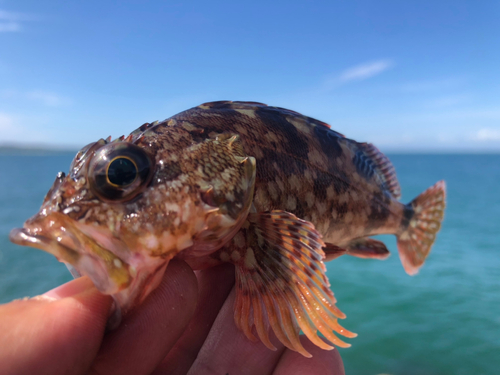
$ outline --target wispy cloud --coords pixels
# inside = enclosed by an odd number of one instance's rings
[[[18,32],[23,30],[22,22],[32,19],[32,17],[26,14],[22,13],[6,11],[0,9],[0,33],[5,32]]]
[[[500,141],[500,129],[488,128],[483,128],[479,130],[478,130],[474,136],[473,138],[478,141]]]
[[[72,101],[66,97],[57,94],[49,91],[39,90],[34,90],[27,92],[23,92],[15,90],[0,90],[0,98],[7,100],[30,102],[40,104],[51,107],[58,107],[66,105],[71,104]]]
[[[322,83],[322,91],[329,91],[351,82],[365,80],[380,74],[396,65],[392,60],[385,59],[383,60],[378,60],[354,66],[347,69],[341,72],[327,76]]]
[[[0,112],[0,144],[16,144],[29,143],[33,144],[46,143],[50,143],[51,139],[51,135],[47,130],[48,121],[45,117],[38,114],[34,115],[25,115],[8,112]]]
[[[23,133],[25,133],[25,130],[20,123],[19,119],[14,115],[4,112],[0,112],[0,143],[12,142],[17,140],[21,140],[26,137],[23,137]],[[28,137],[32,136],[30,133]]]
[[[364,80],[372,77],[378,75],[394,66],[394,62],[391,60],[379,60],[355,66],[345,70],[341,73],[339,77],[339,81],[344,82],[359,80]]]
[[[27,92],[26,97],[29,99],[37,101],[47,106],[55,107],[67,104],[69,100],[60,96],[50,92],[40,91]]]
[[[4,113],[0,113],[0,131],[6,131],[12,129],[14,125],[14,121],[12,117],[13,116],[8,115]]]

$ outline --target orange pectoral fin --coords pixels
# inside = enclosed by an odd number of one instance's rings
[[[281,211],[273,211],[267,213],[249,214],[248,223],[238,234],[239,238],[233,241],[223,251],[228,253],[224,257],[236,265],[237,291],[235,306],[235,322],[249,339],[255,339],[252,329],[252,324],[260,340],[271,349],[275,349],[268,337],[269,327],[273,330],[277,338],[287,347],[307,357],[311,356],[300,343],[299,336],[300,329],[314,344],[329,351],[334,348],[318,336],[318,331],[330,342],[341,347],[347,347],[351,345],[340,340],[333,331],[350,338],[357,336],[339,325],[336,319],[346,317],[335,305],[335,299],[330,289],[323,262],[324,254],[322,250],[323,242],[312,224],[298,219],[292,214]]]

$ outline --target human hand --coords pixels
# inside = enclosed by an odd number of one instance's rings
[[[115,331],[105,332],[105,327],[111,305],[112,299],[99,293],[88,278],[84,277],[69,282],[43,295],[27,300],[19,300],[0,306],[0,374],[9,374],[177,374],[344,374],[343,364],[337,350],[325,351],[316,347],[301,336],[303,345],[314,357],[309,359],[285,348],[276,338],[272,340],[278,351],[268,350],[262,343],[249,341],[236,327],[233,318],[234,286],[234,268],[229,265],[215,267],[194,273],[185,262],[173,260],[169,265],[160,286],[137,308],[123,318],[121,325]]]

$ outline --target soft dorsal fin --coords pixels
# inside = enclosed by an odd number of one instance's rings
[[[370,143],[359,143],[358,145],[360,150],[370,161],[368,167],[373,169],[373,172],[377,175],[381,182],[391,193],[396,199],[399,199],[401,195],[401,189],[397,178],[395,169],[388,157],[383,154],[377,147]]]

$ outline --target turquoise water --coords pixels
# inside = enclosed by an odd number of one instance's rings
[[[414,375],[455,374],[500,374],[500,155],[390,155],[398,173],[403,193],[403,201],[408,201],[438,180],[445,179],[448,186],[448,202],[444,226],[426,263],[417,276],[411,277],[405,274],[397,256],[395,238],[388,236],[382,236],[393,254],[386,262],[343,257],[328,264],[328,274],[340,307],[348,316],[342,324],[360,335],[351,341],[352,348],[341,350],[347,374],[391,374]],[[51,256],[40,251],[13,245],[7,239],[11,228],[22,225],[23,221],[37,211],[45,194],[60,170],[67,171],[74,153],[55,155],[27,156],[0,155],[0,302],[7,302],[15,298],[39,294],[64,282],[71,278],[65,267]]]

